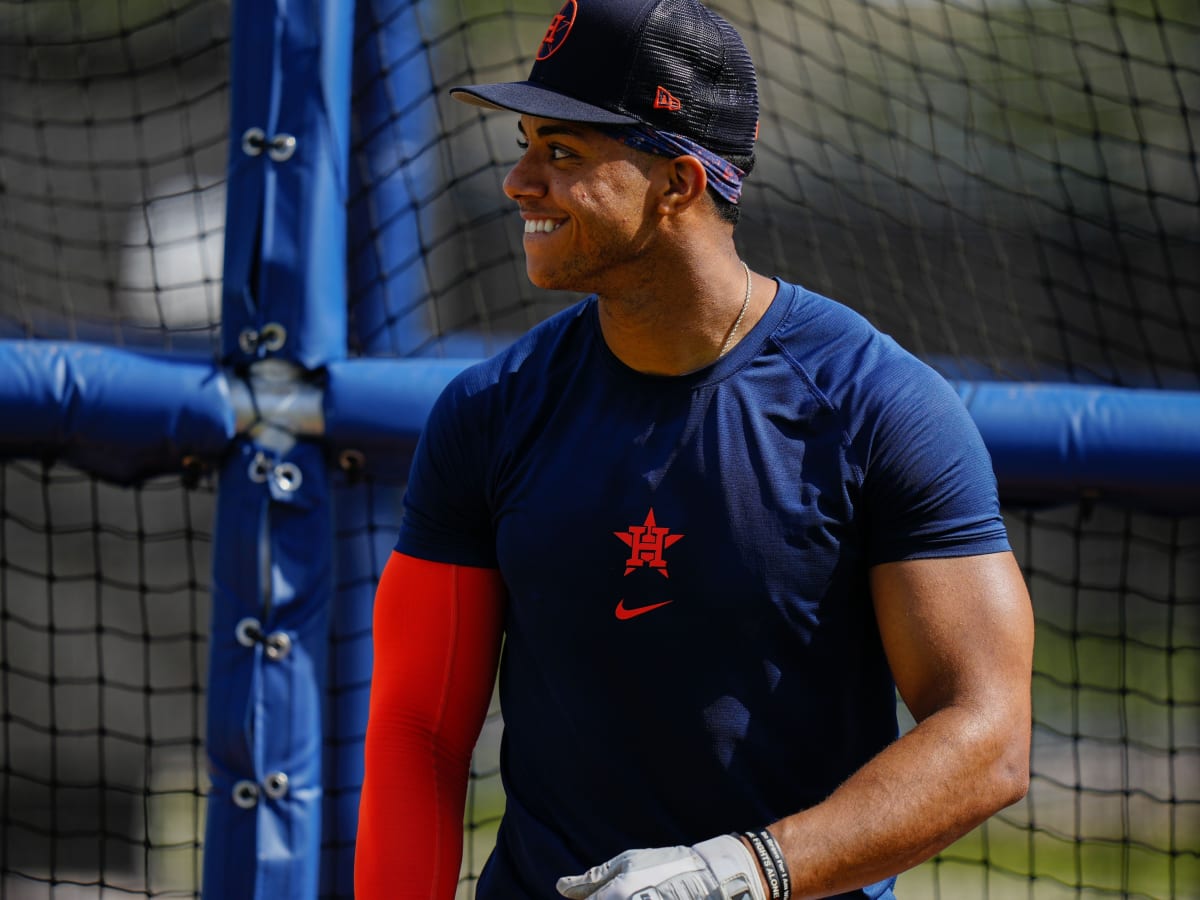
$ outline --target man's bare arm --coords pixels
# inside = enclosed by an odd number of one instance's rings
[[[851,777],[823,803],[771,825],[790,865],[793,899],[828,896],[882,880],[924,861],[1002,808],[1022,798],[1027,788],[1031,714],[1030,691],[1034,623],[1028,594],[1018,566],[1010,553],[980,556],[909,561],[879,565],[871,571],[872,592],[882,639],[898,688],[918,724]]]

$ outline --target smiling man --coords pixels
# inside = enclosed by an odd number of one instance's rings
[[[499,664],[506,813],[476,890],[479,900],[712,900],[895,896],[895,878],[1024,793],[1028,777],[1032,620],[1027,593],[1007,541],[987,452],[957,396],[939,376],[840,303],[748,269],[734,241],[743,181],[752,168],[759,116],[754,66],[736,30],[694,0],[570,0],[549,24],[528,81],[455,88],[456,99],[515,113],[521,156],[503,183],[520,214],[528,276],[537,286],[590,295],[450,383],[432,412],[413,463],[401,533],[377,590],[373,683],[356,864],[357,897],[454,898],[468,767]],[[918,724],[898,737],[894,703],[897,688]]]

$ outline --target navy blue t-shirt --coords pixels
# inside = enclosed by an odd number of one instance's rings
[[[414,459],[397,550],[430,560],[500,569],[510,596],[500,677],[504,729],[501,760],[507,804],[496,847],[477,888],[480,900],[553,900],[558,876],[578,873],[627,849],[693,843],[729,831],[758,827],[817,803],[896,737],[895,696],[868,592],[868,567],[895,560],[1001,552],[1008,548],[988,452],[957,394],[940,376],[842,304],[784,282],[766,314],[728,356],[684,376],[650,376],[629,369],[607,349],[591,297],[542,323],[507,350],[457,376],[434,406]],[[853,896],[891,897],[891,880]]]

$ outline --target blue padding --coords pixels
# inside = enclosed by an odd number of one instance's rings
[[[1180,514],[1200,513],[1200,392],[1190,392],[1034,383],[962,382],[955,383],[989,447],[1004,502],[1011,504],[1045,504],[1091,498],[1157,512]]]
[[[327,441],[336,448],[362,451],[370,472],[391,477],[407,475],[411,454],[433,403],[447,383],[473,360],[453,359],[430,360],[355,359],[329,365],[325,399],[325,430]]]
[[[129,483],[179,469],[185,455],[214,456],[224,452],[236,433],[227,380],[209,360],[160,357],[103,346],[33,341],[0,341],[0,456],[44,457],[58,459],[116,483]]]
[[[221,470],[213,551],[213,597],[209,657],[207,749],[211,782],[205,840],[204,896],[224,900],[263,900],[316,897],[321,844],[323,714],[334,540],[325,454],[319,444],[299,443],[282,456],[240,440]],[[264,636],[286,635],[291,647],[281,658],[271,658],[262,642],[247,646],[237,639],[237,624],[247,617],[256,619]],[[233,801],[234,789],[241,780],[258,786],[258,801],[244,807]],[[277,476],[279,465],[293,466],[299,476],[298,489],[283,488]],[[271,797],[266,788],[275,772],[287,775],[286,791]]]
[[[426,270],[426,248],[420,224],[431,188],[439,182],[438,136],[441,125],[438,96],[420,22],[421,8],[409,0],[358,0],[359,35],[353,65],[353,111],[356,139],[354,164],[350,169],[351,201],[347,222],[351,252],[347,274],[354,310],[351,323],[356,344],[367,353],[406,356],[442,341],[431,334],[424,310],[429,291]]]
[[[234,3],[231,112],[223,292],[222,347],[225,358],[235,363],[246,363],[268,352],[310,369],[346,355],[345,260],[351,63],[355,4],[352,0],[323,0],[319,2]],[[295,139],[294,152],[287,159],[273,158],[268,148],[254,154],[243,151],[242,136],[251,128],[260,129],[266,142],[288,134]],[[260,333],[268,323],[282,326],[286,336],[282,348],[245,351],[240,342],[243,331]]]
[[[208,742],[214,780],[205,840],[204,895],[215,898],[305,898],[318,896],[322,838],[322,720],[329,613],[332,598],[332,512],[323,445],[298,444],[281,463],[296,463],[304,476],[295,492],[282,492],[271,480],[246,482],[244,468],[268,447],[242,442],[220,479],[210,682],[219,693],[209,704]],[[233,5],[231,137],[222,314],[222,357],[237,368],[268,355],[284,359],[312,372],[346,355],[346,233],[351,63],[354,41],[355,0],[240,2]],[[269,663],[230,641],[230,627],[254,610],[267,628],[287,631],[294,644],[283,663]],[[251,813],[232,802],[230,790],[239,779],[261,783],[275,770],[291,779],[287,797],[259,803]],[[294,153],[271,153],[268,145],[288,135],[294,138]],[[273,588],[269,597],[262,595],[256,572],[269,565]],[[258,128],[268,146],[243,148],[243,134]],[[255,345],[251,337],[267,335],[268,325],[279,346]]]
[[[205,360],[157,356],[101,346],[32,341],[0,341],[0,457],[53,457],[114,482],[128,483],[178,469],[184,455],[214,458],[227,451],[235,436],[227,377]],[[1004,502],[1014,504],[1048,504],[1088,497],[1168,513],[1200,512],[1200,392],[1131,389],[1063,384],[954,381],[990,449]],[[430,407],[446,383],[473,360],[354,359],[332,363],[327,370],[325,443],[330,450],[357,449],[364,453],[369,471],[402,478]]]
[[[337,575],[337,593],[331,612],[326,716],[324,769],[325,807],[323,822],[320,897],[353,897],[353,861],[360,792],[364,769],[364,747],[373,663],[372,624],[375,586],[394,544],[399,524],[403,487],[399,482],[365,481],[353,484],[335,481],[334,504],[336,513],[335,568]]]
[[[1065,384],[956,381],[955,386],[976,422],[991,453],[1003,502],[1014,505],[1063,503],[1086,497],[1166,514],[1200,513],[1200,392],[1084,386]],[[361,449],[371,472],[403,476],[431,405],[446,383],[472,360],[359,360],[331,365],[325,401],[326,437],[335,447]]]

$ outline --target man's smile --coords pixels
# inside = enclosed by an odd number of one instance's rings
[[[557,230],[564,222],[548,219],[529,219],[524,222],[524,234],[543,233],[548,233]]]

